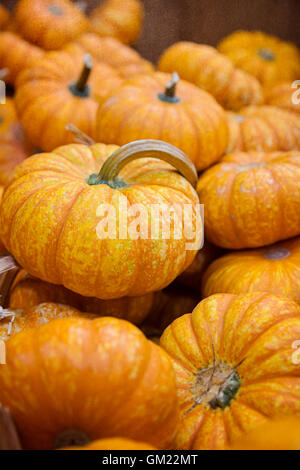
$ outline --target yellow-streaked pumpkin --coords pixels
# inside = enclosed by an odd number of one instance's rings
[[[13,19],[14,29],[23,37],[30,42],[46,50],[53,50],[61,48],[64,44],[89,30],[89,22],[87,18],[80,9],[71,0],[19,0],[13,13]]]
[[[296,45],[281,39],[275,36],[264,33],[260,31],[235,31],[227,37],[222,40],[218,46],[219,51],[227,56],[236,66],[253,75],[264,85],[269,85],[281,81],[296,80],[300,75],[300,52]]]
[[[199,201],[195,189],[197,174],[192,162],[179,150],[163,141],[137,141],[122,148],[100,144],[90,146],[77,144],[69,145],[58,148],[52,153],[35,155],[24,161],[16,170],[11,184],[6,188],[2,201],[0,218],[1,236],[6,247],[20,265],[32,275],[53,284],[60,284],[81,295],[106,299],[143,295],[164,288],[191,264],[202,241],[203,228],[199,210]],[[156,212],[157,206],[170,210],[169,233],[164,230],[162,224],[168,221],[168,212]],[[185,221],[181,224],[175,223],[180,217],[180,212],[184,213]],[[136,204],[140,204],[141,218],[135,215]],[[105,212],[110,209],[109,215]]]
[[[265,86],[265,101],[267,105],[274,106],[299,113],[300,113],[300,82],[294,81],[296,82],[282,82],[276,83],[272,86]]]
[[[206,271],[203,277],[202,284],[202,293],[204,298],[216,293],[227,293],[240,294],[250,292],[262,291],[280,295],[291,299],[300,304],[300,238],[285,241],[278,244],[254,250],[240,251],[227,254],[215,260]]]
[[[93,10],[90,17],[91,26],[91,30],[101,36],[107,37],[112,37],[117,39],[124,44],[131,44],[135,43],[139,36],[143,25],[144,17],[144,9],[141,0],[106,0],[105,2]]]
[[[300,306],[291,300],[264,293],[253,293],[245,295],[217,294],[209,297],[201,302],[191,314],[183,315],[172,323],[164,332],[160,344],[172,358],[177,378],[177,386],[181,417],[181,421],[172,448],[188,450],[217,449],[225,449],[242,435],[264,424],[271,418],[300,416],[300,367],[293,359],[294,352],[293,345],[300,337]]]
[[[178,77],[157,72],[151,75],[140,75],[127,80],[118,88],[112,91],[99,106],[97,115],[96,130],[97,141],[107,143],[115,143],[122,146],[133,140],[144,139],[159,139],[172,144],[183,150],[193,162],[198,170],[208,167],[219,159],[224,152],[228,143],[227,122],[224,111],[208,93],[183,80],[178,82]]]
[[[238,152],[227,155],[218,163],[203,173],[200,177],[197,188],[200,200],[205,208],[205,234],[208,240],[219,246],[229,249],[238,249],[259,247],[272,244],[285,239],[300,235],[300,151],[293,152],[273,152],[269,153],[253,152],[246,153]]]
[[[282,151],[296,150],[300,149],[300,117],[298,114],[272,106],[253,106],[244,108],[237,113],[229,112],[227,113],[229,129],[229,137],[228,146],[226,152],[229,153],[239,151],[259,151],[270,152],[279,150]]]
[[[98,100],[104,97],[117,86],[121,84],[122,80],[120,76],[113,68],[106,64],[93,63],[90,56],[86,54],[79,47],[71,51],[65,50],[48,52],[30,68],[26,69],[18,78],[16,89],[15,102],[19,117],[26,133],[32,142],[44,151],[51,151],[61,145],[73,142],[74,136],[65,128],[69,123],[73,123],[92,138],[95,136],[95,123],[98,104]]]
[[[231,61],[211,46],[193,43],[194,42],[180,42],[174,44],[164,52],[159,61],[158,68],[163,72],[167,72],[172,73],[176,71],[183,79],[189,81],[213,95],[218,102],[225,108],[231,110],[238,110],[244,106],[261,104],[263,100],[263,95],[261,86],[257,79],[251,75],[235,67]]]
[[[13,336],[6,341],[6,366],[1,368],[0,381],[0,403],[9,409],[18,430],[23,448],[37,450],[60,448],[72,445],[82,446],[92,441],[104,438],[118,437],[141,440],[159,448],[168,448],[176,431],[178,422],[178,411],[175,376],[170,359],[163,349],[146,339],[140,330],[130,323],[123,320],[107,317],[94,320],[74,317],[53,320],[40,327],[27,329]]]

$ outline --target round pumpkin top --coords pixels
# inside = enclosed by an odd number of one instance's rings
[[[6,343],[6,366],[1,370],[0,383],[0,400],[2,405],[9,408],[18,429],[23,448],[28,449],[51,449],[76,445],[81,446],[98,439],[117,436],[132,439],[143,439],[152,445],[161,448],[169,446],[176,431],[178,420],[176,389],[174,372],[168,355],[158,346],[147,340],[139,329],[124,320],[108,317],[94,320],[79,318],[58,319],[51,321],[38,328],[31,328],[11,337]],[[26,391],[19,385],[26,382]]]
[[[224,449],[243,434],[267,422],[268,418],[279,418],[283,416],[300,415],[300,385],[299,362],[293,359],[295,351],[294,342],[299,340],[300,322],[300,308],[298,304],[285,298],[263,293],[253,293],[237,296],[230,294],[217,294],[204,299],[192,312],[177,319],[163,333],[160,343],[172,358],[177,378],[178,395],[181,413],[181,420],[175,440],[175,447],[181,449]]]
[[[6,189],[1,208],[3,241],[22,267],[32,275],[46,281],[62,285],[82,295],[104,299],[147,294],[165,287],[191,263],[201,242],[202,227],[201,220],[196,216],[198,197],[191,184],[168,164],[152,158],[142,158],[128,163],[132,158],[157,156],[165,158],[196,183],[197,175],[192,163],[177,149],[163,142],[156,143],[139,141],[125,147],[119,153],[116,146],[97,144],[90,147],[77,144],[60,147],[52,153],[35,155],[25,161],[17,168],[12,182]],[[170,226],[169,236],[165,236],[163,231],[154,232],[150,222],[154,220],[161,224],[162,217],[153,210],[160,205],[170,207],[176,203],[183,211],[185,203],[190,209],[190,231],[183,223],[179,235],[175,224]],[[149,220],[143,236],[138,236],[131,225],[133,213],[119,222],[119,214],[124,214],[124,204],[134,208],[136,204],[141,204],[143,213],[142,221]],[[116,216],[109,236],[104,235],[108,229],[101,225],[105,219],[105,208],[107,204],[113,205],[112,214]],[[188,250],[185,246],[189,241],[192,246]]]
[[[102,142],[123,145],[133,140],[142,139],[159,139],[170,143],[183,150],[194,163],[198,170],[207,167],[220,158],[226,148],[228,136],[227,125],[223,110],[209,94],[189,83],[179,79],[176,74],[170,75],[157,72],[151,75],[140,75],[127,80],[118,88],[112,91],[100,105],[98,109],[96,131],[97,140]]]
[[[59,49],[67,42],[75,38],[88,30],[89,24],[88,20],[78,7],[69,0],[19,0],[14,11],[13,18],[15,29],[26,39],[44,49],[48,50]]]
[[[218,47],[219,51],[228,56],[236,65],[254,76],[264,84],[268,85],[279,81],[292,80],[299,78],[300,70],[300,51],[294,44],[282,40],[275,36],[264,33],[260,31],[236,31],[221,41]]]
[[[34,144],[46,151],[52,150],[58,146],[73,141],[73,136],[66,129],[66,125],[72,122],[93,138],[95,133],[95,119],[99,100],[115,87],[120,84],[122,80],[118,73],[107,64],[94,63],[90,57],[84,54],[80,47],[69,51],[49,52],[32,67],[26,70],[18,77],[15,100],[17,110],[26,133]]]

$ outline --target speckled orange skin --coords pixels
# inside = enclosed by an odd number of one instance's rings
[[[86,33],[77,38],[74,42],[68,44],[64,47],[70,49],[74,45],[79,46],[86,52],[90,53],[93,57],[95,59],[102,63],[102,62],[106,63],[117,70],[123,78],[128,78],[138,74],[145,74],[154,72],[154,67],[150,62],[142,58],[138,52],[115,39],[110,37],[99,37],[98,35],[91,33]]]
[[[61,286],[57,286],[32,277],[25,270],[21,270],[18,274],[14,282],[10,291],[9,302],[9,308],[13,309],[26,308],[32,307],[43,302],[56,302],[72,306],[83,312],[89,312],[94,313],[100,316],[110,316],[122,318],[135,324],[140,324],[145,318],[151,310],[154,300],[154,294],[152,293],[143,296],[135,297],[122,297],[121,299],[105,300],[81,296]]]
[[[225,156],[220,163],[212,167],[202,174],[198,182],[197,190],[201,202],[205,208],[205,235],[210,241],[219,246],[230,249],[254,248],[272,244],[300,234],[300,197],[300,152],[285,152],[264,153],[254,152],[244,153],[238,152]]]
[[[7,74],[4,78],[5,82],[14,85],[20,72],[26,68],[31,66],[35,61],[43,56],[44,52],[43,50],[28,42],[16,34],[9,32],[0,32],[0,60],[1,68],[7,68]]]
[[[177,71],[181,78],[191,82],[201,88],[212,94],[215,98],[225,109],[236,110],[251,104],[261,104],[263,100],[263,96],[261,86],[255,77],[235,68],[231,61],[211,46],[198,44],[190,42],[179,42],[168,48],[160,58],[158,66],[159,70],[170,73]]]
[[[0,28],[4,28],[8,22],[9,20],[10,14],[9,10],[2,5],[0,5]]]
[[[86,97],[80,97],[73,94],[69,87],[72,83],[77,82],[83,67],[84,53],[80,48],[69,51],[49,52],[31,68],[24,71],[18,78],[16,92],[15,101],[19,117],[27,135],[34,144],[45,151],[50,151],[60,145],[74,142],[74,135],[65,128],[71,122],[91,137],[95,137],[95,122],[98,104],[98,99],[103,98],[115,87],[121,84],[122,80],[118,73],[108,65],[95,63],[88,81],[90,89],[90,95]]]
[[[125,44],[131,44],[135,43],[139,36],[144,22],[144,10],[142,2],[139,0],[107,0],[102,4],[93,10],[90,17],[92,31],[101,36],[106,36],[115,38]]]
[[[270,152],[278,150],[282,151],[295,150],[300,149],[300,116],[295,113],[272,106],[252,106],[240,110],[238,114],[230,112],[227,113],[229,129],[229,137],[228,146],[226,152],[229,153],[237,151],[261,151]]]
[[[198,252],[193,262],[176,280],[180,284],[187,287],[199,292],[201,288],[201,283],[204,272],[208,267],[217,257],[221,255],[222,251],[220,248],[212,244],[207,241],[205,241],[204,245]]]
[[[295,101],[300,101],[299,85],[295,88],[291,87],[293,82],[280,82],[282,83],[277,83],[272,86],[265,86],[265,101],[268,105],[275,106],[291,111],[295,112],[300,113],[300,102],[296,103]],[[295,100],[293,102],[293,95],[295,94]]]
[[[204,274],[202,282],[202,293],[204,298],[216,293],[227,293],[240,294],[250,292],[262,291],[285,296],[300,304],[300,238],[289,240],[278,244],[256,250],[241,251],[228,254],[217,259],[211,264]]]
[[[42,48],[48,50],[60,49],[66,42],[70,41],[88,30],[89,26],[89,21],[81,11],[70,0],[19,0],[14,11],[13,18],[15,28],[25,39]]]
[[[62,450],[157,450],[156,448],[148,444],[135,441],[129,439],[119,438],[106,438],[108,439],[103,439],[96,441],[90,443],[85,446],[81,447],[72,446],[72,447],[65,448]]]
[[[287,418],[282,420],[271,421],[255,430],[233,443],[230,450],[300,450],[300,418]]]
[[[299,79],[300,74],[300,50],[293,44],[282,40],[274,36],[258,31],[251,32],[247,31],[236,31],[221,41],[218,47],[219,51],[229,57],[236,66],[253,75],[263,84],[268,85],[279,81]],[[260,50],[265,50],[275,56],[265,57],[260,54]]]
[[[152,159],[140,159],[127,165],[120,173],[120,177],[129,185],[119,189],[113,189],[105,184],[89,186],[85,179],[90,175],[98,172],[104,161],[117,147],[100,144],[89,147],[77,144],[57,148],[54,153],[36,155],[26,160],[16,170],[13,181],[5,191],[0,218],[1,235],[6,246],[20,264],[32,275],[48,282],[60,284],[82,295],[107,299],[141,295],[161,289],[170,283],[191,264],[197,251],[186,251],[186,239],[174,239],[171,231],[171,239],[141,239],[137,240],[99,239],[95,230],[101,219],[96,213],[100,203],[110,203],[114,205],[118,215],[120,196],[126,197],[129,206],[138,202],[149,207],[149,203],[162,204],[198,204],[197,194],[187,180],[172,169],[168,164]]]
[[[174,436],[178,422],[178,414],[175,376],[170,359],[162,349],[146,339],[139,329],[128,322],[108,317],[94,320],[74,318],[54,320],[41,327],[24,331],[10,338],[6,343],[6,356],[7,364],[0,373],[0,402],[9,409],[17,426],[24,449],[54,449],[57,436],[63,431],[72,428],[78,429],[86,433],[90,440],[95,440],[110,437],[121,437],[140,440],[160,448],[167,447]]]
[[[227,294],[220,294],[212,296],[202,301],[191,314],[185,315],[176,320],[166,329],[161,339],[161,344],[172,358],[177,378],[178,395],[181,412],[181,421],[173,447],[180,449],[224,449],[243,434],[265,423],[267,419],[282,416],[300,415],[300,367],[292,363],[292,343],[300,337],[300,308],[298,304],[284,298],[262,293],[254,293],[238,296]],[[195,404],[194,386],[197,375],[205,368],[213,365],[213,352],[212,343],[214,344],[216,361],[221,361],[236,369],[241,381],[240,387],[232,401],[224,410],[220,408],[212,409],[210,405]]]
[[[226,148],[228,137],[227,123],[222,109],[209,94],[188,83],[183,80],[178,83],[176,94],[180,101],[176,103],[163,102],[158,96],[159,93],[164,93],[166,85],[172,77],[168,74],[156,73],[150,76],[141,75],[125,81],[120,87],[107,96],[107,100],[100,104],[97,115],[96,130],[97,141],[107,143],[115,143],[122,145],[134,140],[145,139],[158,139],[170,143],[184,151],[193,162],[198,170],[205,168],[218,160]]]

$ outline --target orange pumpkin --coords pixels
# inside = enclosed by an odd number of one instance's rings
[[[93,137],[95,133],[95,121],[98,104],[98,100],[102,98],[122,81],[118,73],[109,66],[105,64],[92,63],[90,56],[84,54],[81,49],[69,51],[49,52],[31,68],[24,71],[18,78],[15,101],[18,113],[26,133],[33,143],[43,150],[50,151],[58,146],[74,141],[73,135],[65,127],[71,122],[80,127],[82,131]]]
[[[270,152],[278,150],[284,151],[300,149],[300,116],[294,113],[272,106],[263,106],[257,107],[253,106],[240,110],[238,114],[229,112],[227,113],[229,128],[229,137],[227,153],[239,151],[261,151]]]
[[[0,32],[0,68],[5,69],[6,73],[4,80],[8,83],[14,85],[19,74],[24,69],[29,67],[37,60],[43,56],[44,52],[38,47],[28,42],[16,34],[9,32]]]
[[[22,37],[34,44],[44,49],[49,50],[59,49],[66,43],[87,31],[89,27],[89,21],[78,7],[69,0],[19,0],[13,14],[13,19],[14,27]]]
[[[143,25],[144,17],[144,9],[141,0],[107,0],[102,4],[93,10],[90,18],[92,30],[101,36],[107,36],[115,38],[125,44],[132,44],[138,39]]]
[[[263,100],[263,95],[261,86],[256,78],[234,67],[233,63],[211,46],[198,44],[190,42],[180,42],[173,45],[164,52],[159,61],[158,68],[164,72],[178,72],[181,78],[191,82],[201,88],[212,94],[219,103],[228,110],[238,110],[243,107],[250,105],[261,104]]]
[[[172,358],[177,378],[177,385],[181,416],[181,420],[175,440],[172,446],[178,449],[224,449],[243,434],[262,425],[270,418],[300,415],[300,369],[293,359],[293,342],[300,339],[300,306],[290,300],[264,293],[253,293],[239,296],[228,294],[217,294],[202,301],[191,314],[183,315],[172,323],[165,331],[161,339],[161,344]]]
[[[96,136],[98,141],[106,143],[115,143],[123,145],[133,140],[148,138],[159,139],[171,143],[185,152],[194,163],[198,170],[209,166],[220,158],[226,148],[228,136],[226,119],[222,109],[209,94],[184,81],[178,83],[178,77],[157,73],[151,75],[137,76],[125,81],[121,86],[108,95],[106,100],[100,104],[97,115]]]
[[[161,289],[172,282],[192,261],[201,242],[202,225],[198,210],[198,197],[188,178],[194,186],[197,180],[197,174],[193,165],[183,153],[174,147],[159,141],[139,141],[119,149],[115,146],[97,144],[90,147],[77,144],[62,147],[49,154],[34,155],[17,167],[12,183],[6,188],[1,207],[1,235],[6,248],[30,274],[53,284],[60,284],[82,295],[107,299],[142,295]],[[153,210],[153,204],[171,209],[176,202],[176,211],[183,210],[188,204],[190,216],[186,213],[187,220],[178,231],[178,224],[171,224],[167,238],[162,228],[163,216]],[[137,203],[141,204],[142,219],[150,221],[139,236],[139,220],[132,215]],[[110,202],[112,206],[112,216],[101,215]],[[177,168],[186,178],[179,174],[168,163],[162,163],[158,159],[166,160]],[[127,204],[128,217],[119,218]],[[159,227],[159,233],[152,231],[153,225]],[[134,225],[136,220],[138,224],[135,232]]]
[[[300,450],[300,417],[296,418],[287,418],[279,420],[271,421],[264,425],[247,434],[235,442],[231,445],[231,450]]]
[[[212,262],[221,254],[222,250],[218,247],[212,244],[207,241],[205,241],[204,245],[198,252],[193,262],[175,281],[182,285],[195,290],[195,291],[199,291],[201,288],[201,282],[204,272]]]
[[[300,113],[300,88],[299,90],[300,81],[297,86],[297,81],[295,82],[283,82],[277,83],[272,86],[265,87],[265,101],[268,105],[275,106],[291,111],[295,112]]]
[[[54,320],[38,328],[27,329],[11,337],[6,343],[6,366],[1,369],[0,380],[0,401],[2,405],[9,408],[18,430],[24,449],[49,449],[65,447],[72,445],[82,446],[90,441],[110,437],[118,437],[141,440],[159,448],[168,447],[177,427],[178,415],[175,376],[169,357],[160,347],[147,340],[140,330],[128,322],[110,317],[92,320],[91,319],[73,318]],[[26,384],[26,392],[21,384]]]
[[[74,446],[63,449],[64,450],[158,450],[149,444],[131,440],[132,439],[119,438],[115,438],[110,438],[97,440],[90,443],[82,447],[78,447]]]
[[[204,297],[217,293],[232,293],[237,294],[260,291],[269,292],[287,297],[300,304],[300,238],[296,238],[279,244],[270,246],[255,250],[242,251],[227,254],[215,260],[206,271],[203,277],[202,286],[202,293]]]
[[[300,190],[300,152],[287,152],[261,153],[257,152],[243,153],[236,152],[226,156],[216,165],[204,172],[199,179],[197,189],[200,200],[205,208],[205,234],[210,241],[219,246],[230,249],[253,248],[267,245],[296,236],[300,234],[300,200],[297,196]]]
[[[91,54],[95,60],[106,63],[117,70],[123,78],[128,78],[138,74],[146,74],[154,72],[154,67],[150,62],[142,58],[138,52],[131,48],[121,43],[116,39],[108,37],[104,38],[92,33],[87,33],[77,38],[74,42],[68,44],[64,48],[71,49],[75,46],[79,46],[86,52]]]
[[[61,286],[57,286],[40,280],[31,276],[24,270],[20,270],[10,288],[9,295],[8,305],[10,309],[22,309],[32,307],[44,302],[56,302],[69,305],[83,312],[89,312],[104,316],[112,316],[125,319],[135,324],[141,323],[151,310],[154,300],[154,295],[151,293],[143,296],[135,297],[124,297],[120,299],[107,300],[103,300],[81,296]]]
[[[236,66],[253,75],[262,83],[267,85],[281,81],[296,80],[300,75],[300,50],[293,44],[282,40],[274,36],[258,31],[235,31],[220,42],[218,48],[220,52],[228,56]]]
[[[10,14],[9,10],[2,5],[0,5],[0,27],[1,29],[5,27],[9,20]]]

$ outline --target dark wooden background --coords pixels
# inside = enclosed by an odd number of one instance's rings
[[[275,34],[284,39],[292,41],[300,45],[300,0],[143,0],[146,11],[146,18],[145,27],[136,47],[146,58],[155,61],[163,50],[174,42],[184,39],[214,45],[224,36],[239,28],[253,30],[258,29]],[[104,0],[87,0],[90,9],[99,4]],[[0,0],[2,4],[12,7],[17,0]]]

